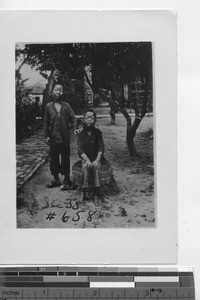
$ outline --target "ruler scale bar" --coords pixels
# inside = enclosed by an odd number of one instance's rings
[[[56,276],[58,277],[50,276],[44,276],[43,279],[44,282],[87,282],[89,281],[87,276]]]
[[[18,298],[18,300],[36,300],[39,298]],[[162,298],[162,300],[177,300],[177,298]],[[105,298],[108,300],[117,300],[117,298]],[[194,298],[184,298],[184,300],[194,300]],[[159,300],[159,298],[151,298],[153,297],[149,298],[150,299],[153,300]],[[142,300],[149,299],[147,297],[143,297],[145,298],[139,298]],[[48,296],[48,300],[55,300],[55,298],[49,298]],[[57,296],[56,300],[63,300],[63,298],[58,298]],[[68,300],[74,300],[74,298],[68,298]],[[87,298],[80,298],[83,300],[89,299]],[[97,297],[96,299],[98,299]]]
[[[17,278],[17,276],[13,277],[14,276],[8,276],[10,277],[6,276],[2,277],[0,275],[0,282],[10,282],[10,281],[14,282],[18,281],[16,282],[21,281],[43,281],[43,277],[42,276],[38,277],[37,276],[33,277],[18,276]]]
[[[75,272],[58,272],[58,275],[61,276],[75,276],[78,274]]]
[[[111,276],[89,276],[88,279],[89,282],[104,282],[108,281],[121,282],[132,282],[134,281],[134,277],[132,276],[125,276],[127,277],[119,276],[115,276],[117,277]]]
[[[19,272],[19,276],[31,276],[35,275],[36,276],[57,276],[57,272]]]
[[[178,297],[188,298],[194,298],[194,289],[188,289],[178,290],[174,288],[168,288],[164,287],[166,288],[160,289],[134,288],[131,293],[125,294],[121,294],[121,297],[118,297],[119,289],[102,289],[98,291],[94,297],[94,288],[93,293],[89,294],[87,291],[87,298],[110,298],[129,299],[133,298],[142,297],[140,298],[146,297],[150,298],[150,296],[158,298],[175,298],[178,293]],[[26,293],[21,289],[12,289],[14,290],[6,289],[1,292],[0,297],[17,298],[23,298],[22,293],[25,298],[32,298],[36,295],[38,299],[39,298],[50,298],[48,297],[56,298],[60,297],[61,298],[82,298],[86,297],[86,293],[80,290],[69,291],[69,293],[65,288],[64,290],[58,289],[48,288],[50,289],[39,289],[36,291],[32,289],[26,289]]]
[[[1,272],[0,275],[3,276],[18,276],[18,272]]]
[[[98,276],[98,272],[78,272],[78,276]]]
[[[134,267],[117,267],[119,268],[111,267],[92,267],[94,266],[88,267],[64,266],[50,267],[52,266],[31,267],[27,266],[21,267],[11,267],[7,266],[5,267],[1,267],[1,271],[12,271],[16,272],[23,271],[30,271],[55,272],[59,271],[86,272],[101,272],[106,273],[133,272],[142,272],[140,273],[149,272],[147,273],[156,272],[168,272],[185,273],[189,272],[193,273],[193,272],[192,268],[181,268],[171,267],[173,268],[168,267],[164,268],[160,267],[157,268],[145,267],[138,268]]]
[[[161,287],[180,287],[180,283],[174,282],[165,282],[167,283],[159,282],[138,282],[134,284],[136,285],[134,286],[139,287],[150,287],[154,288]]]
[[[135,283],[133,282],[116,282],[112,281],[114,282],[90,282],[90,287],[95,288],[113,287],[130,288],[131,288],[135,287]]]
[[[85,287],[90,287],[90,283],[88,282],[30,282],[26,281],[28,282],[10,282],[0,283],[0,287],[36,287],[74,287],[78,288],[81,287],[87,288]]]
[[[179,282],[179,278],[178,276],[174,277],[166,277],[164,276],[160,277],[148,276],[150,277],[144,276],[140,276],[142,277],[134,277],[134,281],[137,282]]]
[[[194,276],[191,268],[158,268],[146,267],[142,268],[130,267],[86,267],[82,266],[78,267],[74,266],[39,266],[5,267],[0,268],[0,300],[6,300],[15,298],[15,300],[39,300],[43,299],[50,300],[85,300],[89,299],[121,300],[142,300],[146,299],[157,300],[195,300],[195,295]]]

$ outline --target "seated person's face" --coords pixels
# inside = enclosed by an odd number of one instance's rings
[[[85,124],[88,126],[90,126],[94,125],[95,121],[95,117],[93,113],[94,112],[86,112],[85,116],[84,117]]]

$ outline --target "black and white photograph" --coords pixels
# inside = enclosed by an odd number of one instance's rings
[[[154,188],[154,159],[153,68],[153,43],[149,41],[132,41],[132,42],[86,43],[43,43],[15,42],[15,79],[16,101],[16,176],[17,228],[155,228],[156,218],[155,210],[156,200]]]
[[[133,263],[137,264],[162,263],[173,263],[177,261],[177,212],[176,101],[176,14],[172,11],[79,11],[57,10],[15,10],[11,11],[0,11],[0,16],[3,25],[0,29],[2,84],[2,101],[1,117],[2,121],[1,170],[2,192],[0,223],[0,255],[3,262],[16,264],[45,263],[50,264],[61,263],[70,264]]]

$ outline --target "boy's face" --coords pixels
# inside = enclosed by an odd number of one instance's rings
[[[57,85],[54,86],[52,93],[53,98],[56,99],[60,99],[60,98],[63,94],[63,89],[62,85],[57,84]]]
[[[93,112],[86,112],[85,116],[84,117],[85,124],[88,126],[91,126],[95,124],[95,117]]]

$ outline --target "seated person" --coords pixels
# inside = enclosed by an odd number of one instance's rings
[[[105,160],[104,156],[104,145],[101,131],[95,127],[96,118],[96,114],[91,108],[85,112],[84,117],[83,131],[78,134],[78,154],[82,160],[73,165],[72,169],[73,177],[74,184],[81,187],[81,203],[86,199],[86,192],[88,188],[92,187],[94,192],[94,201],[95,205],[101,205],[100,194],[100,187],[105,184],[109,184],[112,174],[112,170],[108,161]]]

